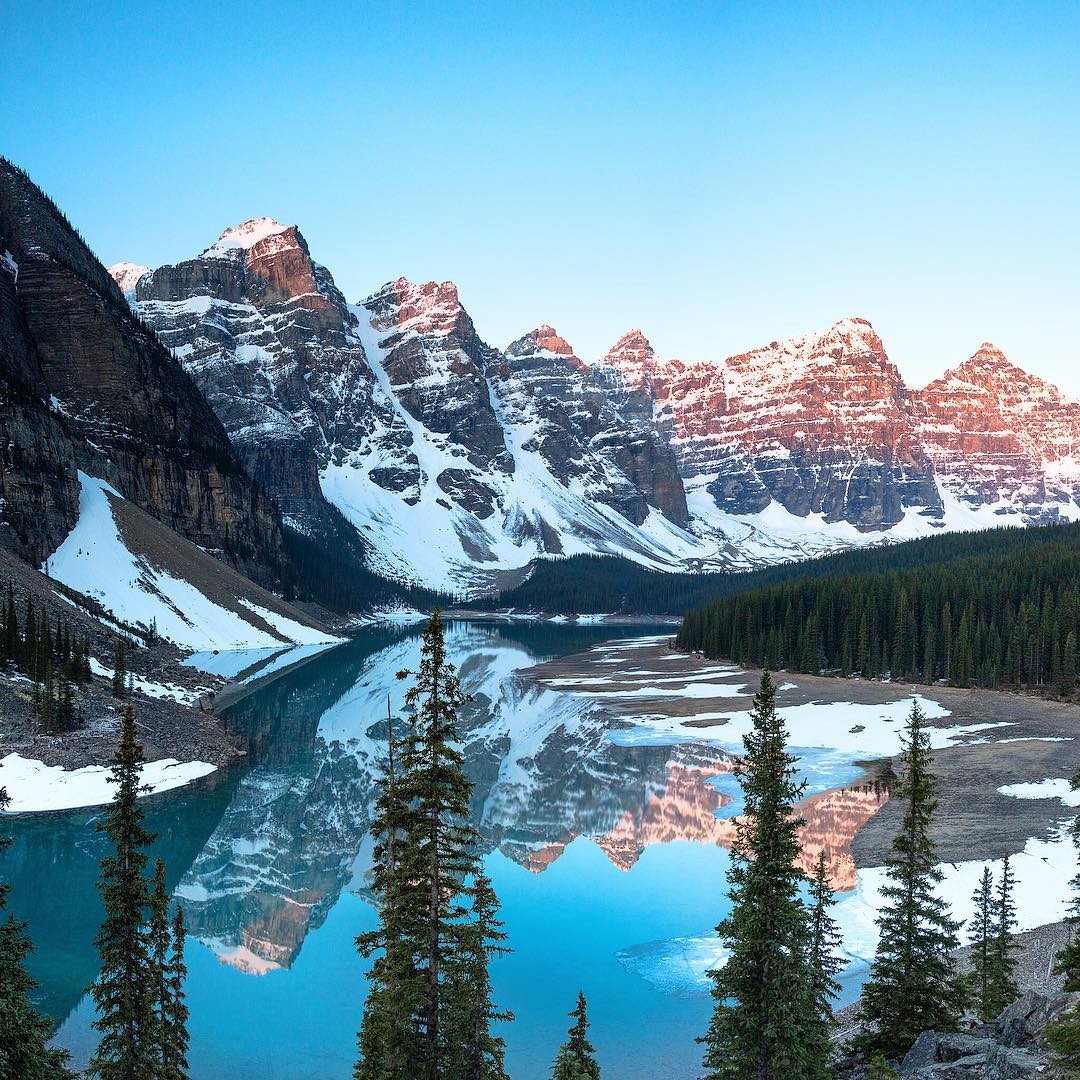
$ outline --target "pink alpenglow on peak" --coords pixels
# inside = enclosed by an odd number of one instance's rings
[[[538,349],[558,356],[573,356],[574,352],[570,344],[549,325],[542,324],[530,333]]]
[[[150,268],[144,265],[124,261],[117,263],[109,267],[108,271],[121,290],[126,294],[132,291],[143,276],[150,272]]]
[[[272,218],[264,216],[247,220],[237,226],[226,228],[217,241],[202,253],[204,255],[223,254],[230,251],[243,250],[248,251],[270,237],[283,236],[289,233],[294,234],[291,238],[295,245],[296,227],[283,224]]]

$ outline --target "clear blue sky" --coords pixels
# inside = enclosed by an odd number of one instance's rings
[[[231,223],[264,213],[297,224],[351,301],[397,276],[456,281],[482,335],[499,346],[542,321],[555,325],[585,358],[601,354],[625,329],[641,325],[662,355],[717,358],[856,313],[872,319],[910,382],[926,381],[990,338],[1019,363],[1080,393],[1080,4],[796,3],[429,4],[9,3],[0,4],[0,151],[24,167],[65,209],[103,261],[171,262],[196,254]]]

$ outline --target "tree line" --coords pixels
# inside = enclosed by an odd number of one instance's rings
[[[722,598],[686,614],[677,639],[678,647],[753,665],[781,667],[791,670],[931,682],[944,680],[954,685],[1022,688],[1067,697],[1074,692],[1078,671],[1078,638],[1080,634],[1080,534],[1071,528],[1026,531],[1012,538],[1009,552],[966,557],[916,569],[868,571],[802,578]]]
[[[76,690],[91,679],[89,636],[85,633],[79,634],[69,620],[59,615],[52,619],[44,605],[36,607],[28,595],[20,617],[13,587],[9,581],[4,602],[0,606],[0,659],[31,680],[33,687],[33,709],[46,733],[54,734],[73,730],[80,720]]]
[[[1080,523],[1045,526],[1035,529],[1003,528],[974,533],[948,533],[892,544],[857,549],[740,572],[691,570],[672,573],[650,569],[627,558],[607,555],[546,556],[534,560],[527,578],[516,587],[461,602],[463,607],[484,610],[510,609],[558,614],[602,613],[680,615],[719,599],[799,579],[832,577],[896,570],[913,570],[962,559],[1022,553],[1045,543],[1080,548]]]

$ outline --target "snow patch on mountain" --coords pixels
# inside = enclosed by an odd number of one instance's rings
[[[203,256],[225,255],[238,249],[246,251],[270,237],[285,233],[290,227],[279,222],[270,217],[264,216],[248,220],[234,227],[226,228],[217,241],[203,252]]]
[[[195,585],[153,565],[144,557],[134,555],[125,544],[117,525],[111,500],[124,501],[110,484],[80,472],[80,515],[77,524],[41,570],[71,588],[100,600],[118,622],[147,627],[155,623],[158,634],[180,646],[200,650],[227,648],[279,648],[283,643],[312,644],[336,640],[318,630],[265,611],[278,635],[270,633],[204,595]],[[246,606],[262,620],[264,609],[250,602]]]

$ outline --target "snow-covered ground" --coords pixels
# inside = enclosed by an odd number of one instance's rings
[[[111,802],[116,788],[108,779],[110,766],[92,765],[68,771],[59,766],[47,766],[41,760],[29,759],[13,753],[0,760],[0,787],[6,788],[10,801],[7,812],[41,812],[93,806]],[[142,782],[149,789],[143,794],[154,794],[185,785],[214,771],[216,766],[202,761],[180,762],[171,757],[144,764],[142,771]]]
[[[335,638],[241,598],[240,603],[279,632],[278,638],[207,597],[194,585],[132,554],[124,543],[114,517],[110,497],[122,498],[108,483],[81,472],[80,516],[77,524],[42,569],[61,583],[100,600],[119,622],[147,626],[155,623],[160,636],[180,646],[198,650],[229,648],[281,648],[284,643],[309,644],[334,642]]]
[[[170,683],[160,683],[135,674],[129,674],[128,678],[135,689],[147,697],[172,700],[189,707],[195,706],[202,694],[212,692],[210,687],[189,688]],[[110,679],[114,676],[114,669],[107,667],[95,658],[91,657],[89,663],[94,674]]]

